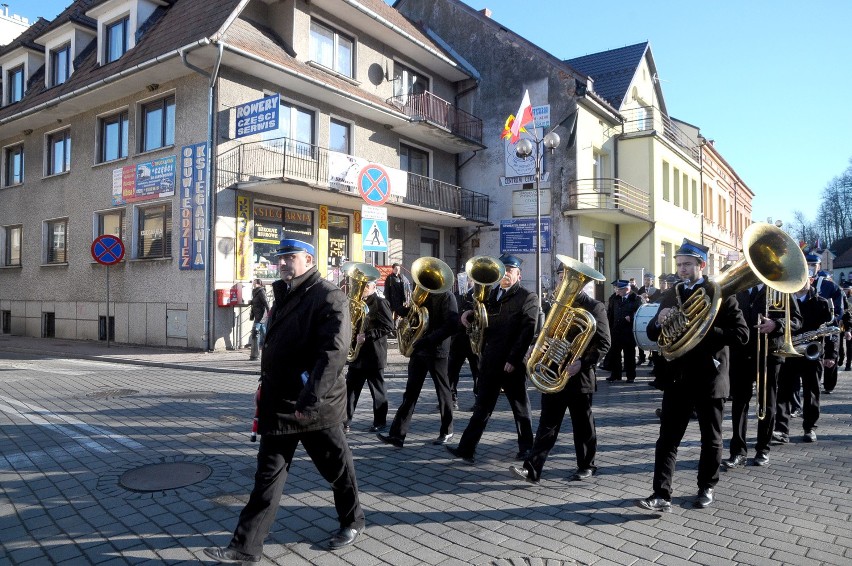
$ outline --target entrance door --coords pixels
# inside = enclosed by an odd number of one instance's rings
[[[349,244],[350,232],[349,217],[345,215],[329,213],[328,218],[328,268],[330,272],[339,267],[350,258]]]

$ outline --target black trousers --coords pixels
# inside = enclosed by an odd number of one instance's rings
[[[297,445],[301,441],[307,453],[320,473],[331,485],[340,527],[362,529],[365,524],[365,517],[359,501],[357,484],[352,456],[341,427],[337,425],[326,429],[296,434],[262,436],[258,453],[254,487],[247,504],[242,511],[229,548],[254,556],[262,555],[263,541],[267,536],[274,521],[284,487]]]
[[[835,388],[837,383],[839,367],[837,363],[833,368],[822,368],[822,374],[823,387],[826,392],[831,393]],[[847,355],[845,370],[850,371],[850,359]]]
[[[654,496],[670,500],[672,491],[672,480],[676,465],[678,448],[689,423],[693,409],[696,411],[701,435],[701,443],[697,482],[699,489],[715,487],[719,480],[719,470],[722,458],[722,426],[724,399],[706,398],[697,398],[688,384],[682,381],[668,385],[663,395],[660,432],[656,445],[653,485]]]
[[[389,436],[404,440],[409,430],[415,407],[425,381],[427,372],[431,375],[436,391],[441,421],[441,426],[439,434],[451,434],[453,430],[453,420],[452,397],[447,373],[448,359],[419,356],[415,355],[410,358],[408,368],[408,377],[402,402],[397,411],[389,432]]]
[[[494,373],[483,372],[480,377],[479,386],[479,394],[476,407],[458,445],[458,449],[461,454],[467,456],[473,456],[499,398],[502,389],[506,396],[514,415],[518,440],[519,451],[524,452],[532,448],[534,440],[531,417],[531,406],[526,387],[526,370],[523,365],[510,373],[506,373],[502,367]]]
[[[758,370],[754,358],[733,359],[731,365],[732,421],[732,437],[730,443],[730,453],[731,457],[739,455],[748,456],[747,433],[747,422],[750,402],[753,396],[752,386],[757,376]],[[770,449],[771,436],[775,428],[775,414],[776,410],[779,375],[782,364],[772,356],[767,357],[765,417],[757,421],[757,438],[754,449],[758,453],[768,453]],[[763,405],[762,382],[759,386],[761,397],[757,399],[758,407]]]
[[[473,392],[475,397],[477,394],[477,387],[479,376],[479,358],[471,349],[470,343],[466,335],[460,338],[455,338],[452,343],[448,361],[448,376],[453,398],[454,400],[458,398],[457,392],[461,369],[466,361],[468,362],[471,372],[473,383]],[[457,342],[463,340],[467,344]]]
[[[636,376],[636,348],[635,343],[632,339],[618,338],[614,336],[612,340],[612,344],[610,364],[611,374],[610,379],[619,380],[622,378],[622,353],[624,358],[623,363],[624,371],[628,380],[634,380]]]
[[[809,360],[805,358],[791,358],[786,360],[782,369],[779,382],[778,407],[775,430],[789,435],[790,406],[796,385],[801,381],[802,391],[802,406],[803,428],[805,432],[817,428],[816,424],[820,415],[820,385],[819,380],[822,367],[822,360]]]
[[[384,370],[380,368],[355,368],[349,366],[346,377],[347,389],[347,424],[351,423],[357,404],[365,382],[368,384],[373,401],[373,426],[381,427],[386,424],[388,409],[388,404],[383,374]]]
[[[541,411],[539,423],[530,456],[523,465],[529,472],[530,477],[535,480],[540,479],[542,470],[550,452],[555,445],[567,409],[571,418],[575,450],[578,469],[596,469],[595,462],[597,443],[595,423],[592,411],[592,394],[572,392],[568,393],[564,390],[551,394],[543,394],[541,398]]]

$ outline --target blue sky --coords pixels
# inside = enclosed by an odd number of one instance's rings
[[[717,148],[755,193],[754,220],[777,219],[792,221],[794,210],[801,210],[810,221],[815,217],[822,190],[831,179],[845,170],[852,156],[850,99],[852,76],[850,71],[852,0],[720,0],[707,4],[660,0],[639,3],[619,0],[606,4],[564,0],[466,0],[475,9],[490,7],[494,20],[564,59],[650,40],[670,115],[700,127],[704,136],[715,141]],[[10,12],[35,20],[38,15],[51,19],[71,2],[67,0],[7,0]]]

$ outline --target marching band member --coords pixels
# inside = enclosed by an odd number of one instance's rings
[[[745,343],[748,338],[748,329],[734,296],[723,301],[709,331],[697,345],[667,365],[670,381],[664,389],[659,437],[656,444],[653,486],[653,492],[648,498],[637,501],[638,506],[647,510],[667,512],[671,510],[672,477],[675,469],[678,448],[690,419],[692,411],[696,409],[701,435],[701,450],[698,469],[698,493],[693,506],[704,508],[712,504],[714,497],[713,490],[719,479],[719,469],[722,457],[722,420],[724,403],[729,393],[728,368],[728,346]],[[663,296],[659,313],[648,323],[647,332],[649,339],[657,341],[661,333],[659,321],[663,320],[680,301],[685,301],[699,288],[709,289],[701,273],[706,265],[708,248],[685,238],[675,255],[678,274],[683,282]]]

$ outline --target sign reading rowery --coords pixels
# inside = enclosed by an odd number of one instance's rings
[[[238,138],[278,129],[279,120],[279,95],[275,94],[236,107],[236,128],[235,137]]]

